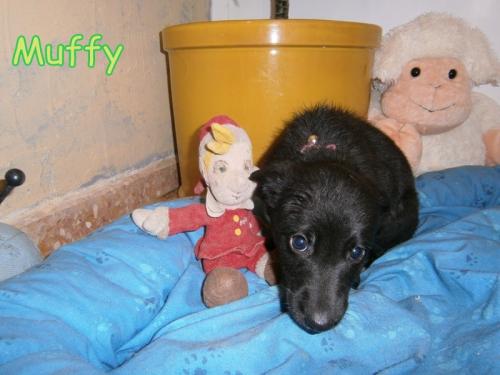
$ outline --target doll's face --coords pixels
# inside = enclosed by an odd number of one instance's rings
[[[256,169],[253,164],[251,147],[248,143],[242,142],[237,142],[230,147],[228,152],[222,155],[212,154],[207,168],[203,168],[202,173],[207,185],[215,199],[220,203],[228,207],[237,206],[251,198],[256,185],[254,182],[249,179],[250,174]]]
[[[396,82],[383,93],[381,101],[383,113],[388,117],[393,118],[402,123],[410,123],[416,126],[421,134],[438,134],[454,128],[464,122],[469,116],[472,106],[471,96],[472,82],[464,66],[459,60],[452,58],[424,58],[412,60],[406,64]]]

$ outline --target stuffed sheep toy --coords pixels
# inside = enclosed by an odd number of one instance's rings
[[[383,38],[381,47],[376,51],[373,75],[374,81],[369,119],[375,126],[392,138],[405,154],[415,174],[463,165],[492,165],[500,163],[500,106],[493,100],[485,95],[472,91],[473,87],[485,84],[497,85],[500,81],[500,62],[491,49],[485,35],[479,30],[471,27],[463,20],[446,14],[436,13],[427,13],[408,23],[392,29]]]

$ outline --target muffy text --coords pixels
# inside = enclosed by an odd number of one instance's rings
[[[47,44],[43,46],[39,36],[34,34],[28,46],[25,36],[22,35],[17,38],[16,45],[12,58],[12,65],[18,66],[21,61],[26,65],[31,65],[35,59],[39,66],[64,66],[67,57],[67,65],[71,68],[76,67],[77,61],[77,54],[86,54],[88,68],[94,68],[96,64],[96,57],[97,53],[103,53],[106,59],[106,75],[112,75],[121,56],[124,50],[123,44],[118,44],[114,50],[108,45],[99,43],[103,37],[101,34],[94,34],[90,36],[86,44],[79,43],[85,38],[82,34],[76,34],[71,36],[67,44],[59,44],[55,46],[51,44]]]

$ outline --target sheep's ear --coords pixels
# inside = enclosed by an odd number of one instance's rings
[[[257,182],[256,195],[263,200],[266,205],[271,209],[276,207],[287,182],[286,175],[287,177],[287,170],[286,166],[280,163],[272,166],[261,169],[254,172],[250,175],[250,180]]]

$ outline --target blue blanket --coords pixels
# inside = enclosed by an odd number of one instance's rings
[[[202,304],[200,293],[204,275],[193,255],[193,245],[202,234],[202,230],[174,236],[162,241],[139,231],[126,216],[76,243],[65,246],[35,268],[0,284],[0,374],[141,374],[317,374],[338,372],[360,374],[381,372],[389,374],[409,372],[427,374],[452,373],[471,374],[500,373],[500,168],[463,167],[420,176],[417,182],[421,206],[420,225],[414,238],[390,251],[363,273],[360,288],[351,293],[348,311],[338,327],[322,334],[310,335],[297,327],[289,317],[280,311],[277,288],[271,287],[251,273],[246,273],[250,289],[249,297],[224,306],[208,309]],[[172,206],[188,205],[193,201],[188,199],[167,203]]]

